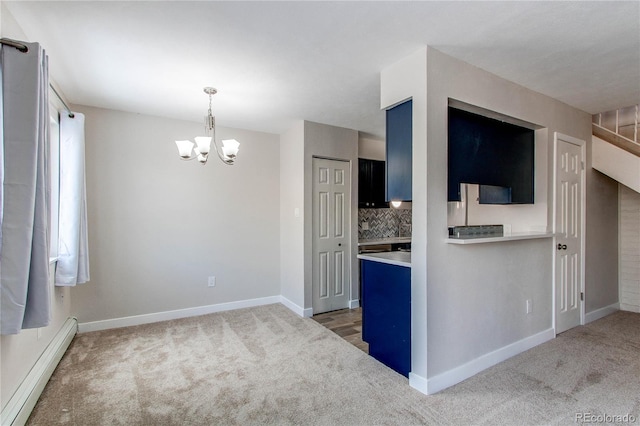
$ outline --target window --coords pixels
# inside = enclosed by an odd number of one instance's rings
[[[59,162],[60,140],[60,112],[65,110],[56,96],[50,96],[49,106],[50,124],[50,134],[49,163],[51,190],[50,195],[51,212],[50,223],[50,262],[54,262],[57,258],[58,254],[58,231],[59,209]]]

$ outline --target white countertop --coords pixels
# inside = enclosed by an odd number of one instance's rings
[[[550,238],[554,236],[554,234],[550,232],[525,232],[521,233],[514,233],[502,236],[494,237],[459,238],[447,238],[446,242],[449,244],[472,244],[493,243],[509,241],[533,239]]]
[[[411,267],[411,252],[397,251],[387,252],[364,254],[360,254],[356,257],[359,259],[378,262],[393,265],[405,267]]]
[[[391,237],[387,238],[365,239],[360,239],[357,246],[373,245],[386,244],[407,243],[411,243],[411,237]]]

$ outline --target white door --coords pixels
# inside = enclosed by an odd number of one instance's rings
[[[313,260],[312,264],[313,274],[313,314],[315,314],[349,307],[351,269],[350,226],[351,192],[350,163],[345,161],[313,158]]]
[[[555,139],[555,177],[554,181],[555,205],[554,231],[556,235],[554,248],[555,252],[555,321],[556,333],[560,333],[581,324],[582,310],[583,267],[582,262],[583,214],[583,188],[584,160],[583,155],[584,141],[562,135],[556,134]]]

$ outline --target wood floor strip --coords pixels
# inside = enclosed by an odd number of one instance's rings
[[[324,326],[338,335],[348,342],[362,350],[363,352],[368,353],[368,344],[362,340],[362,311],[360,307],[355,309],[346,309],[314,315],[312,319]]]

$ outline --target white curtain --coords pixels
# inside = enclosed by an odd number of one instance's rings
[[[60,120],[60,191],[58,259],[55,276],[55,285],[60,286],[73,286],[89,281],[89,271],[85,175],[85,160],[84,115],[79,113],[73,113],[74,117],[70,117],[66,114],[62,114]]]
[[[0,65],[2,77],[3,176],[2,189],[2,244],[0,250],[0,334],[18,334],[21,329],[47,326],[50,322],[49,248],[50,192],[48,156],[49,152],[48,73],[48,60],[44,51],[38,43],[25,43],[29,49],[26,54],[12,47],[2,45],[0,55]]]
[[[0,280],[1,278],[1,270],[2,264],[1,260],[2,238],[2,229],[4,205],[4,133],[3,131],[4,127],[3,112],[4,108],[2,83],[3,79],[2,74],[2,60],[3,52],[0,50]]]

